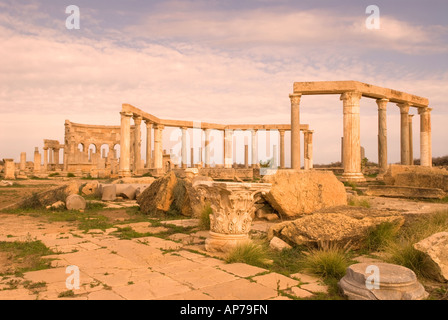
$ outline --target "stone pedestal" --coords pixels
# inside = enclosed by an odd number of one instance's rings
[[[348,267],[346,275],[342,278],[338,284],[344,294],[351,300],[420,300],[425,298],[429,295],[418,281],[415,273],[411,270],[402,266],[385,263],[358,263]]]
[[[249,241],[249,233],[255,209],[254,204],[256,195],[262,193],[269,191],[271,184],[265,183],[246,183],[224,182],[201,181],[197,188],[205,199],[205,201],[209,201],[213,212],[210,216],[210,233],[209,237],[206,241],[206,250],[210,252],[227,252],[236,246],[245,242]]]

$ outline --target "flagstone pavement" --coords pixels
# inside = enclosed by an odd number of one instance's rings
[[[45,257],[53,259],[51,263],[52,268],[43,270],[27,272],[21,277],[8,276],[0,277],[0,300],[14,299],[27,300],[79,299],[88,300],[139,300],[143,299],[182,300],[240,300],[289,299],[293,297],[307,298],[318,292],[325,292],[326,288],[317,278],[302,274],[296,274],[289,277],[257,267],[242,263],[227,264],[221,259],[207,255],[203,249],[204,230],[186,240],[181,233],[170,240],[153,237],[135,238],[131,240],[122,240],[112,234],[117,228],[112,228],[105,231],[92,230],[88,233],[78,230],[71,222],[46,222],[33,217],[4,214],[0,214],[0,241],[13,241],[40,240],[57,254]],[[79,289],[74,288],[71,296],[67,296],[67,279],[72,279],[74,273],[66,268],[75,265],[79,271]],[[195,220],[181,220],[180,224],[195,225]],[[145,228],[145,223],[132,224],[132,228]],[[23,283],[43,283],[43,286],[24,286]],[[256,225],[254,229],[263,230],[263,225]],[[19,284],[13,288],[9,284],[15,281]],[[165,227],[158,227],[162,232]]]

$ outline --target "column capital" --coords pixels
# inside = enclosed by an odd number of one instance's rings
[[[408,103],[397,103],[397,105],[400,109],[400,113],[403,114],[407,114],[409,111],[409,109],[411,105]]]
[[[389,99],[384,98],[382,99],[377,99],[376,102],[378,106],[378,110],[386,110],[387,108],[387,104],[389,101]]]
[[[284,129],[280,129],[278,130],[280,135],[284,135],[286,130]]]
[[[418,110],[418,114],[422,115],[420,114],[422,114],[431,112],[433,109],[434,108],[424,107],[419,107]]]
[[[148,128],[152,127],[153,123],[154,122],[149,121],[151,120],[144,119],[145,124],[147,128]]]
[[[414,114],[409,114],[408,116],[411,120],[413,116],[414,118]]]
[[[141,124],[143,118],[142,117],[138,115],[135,115],[133,116],[134,124],[139,125]]]
[[[158,130],[162,130],[166,127],[162,124],[155,123],[154,125],[154,129]]]
[[[302,94],[294,93],[293,94],[289,94],[289,97],[291,101],[291,104],[300,104],[300,102]]]
[[[129,112],[122,112],[124,111],[120,112],[120,115],[123,117],[129,117],[129,118],[133,116],[133,113]]]
[[[350,104],[353,104],[358,103],[362,96],[362,93],[357,91],[349,91],[341,94],[340,99],[344,101],[344,103],[347,102]]]

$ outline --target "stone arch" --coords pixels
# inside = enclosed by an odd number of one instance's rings
[[[100,156],[103,158],[107,158],[109,154],[110,151],[109,146],[109,145],[105,143],[100,146]]]
[[[118,143],[113,146],[114,154],[114,159],[119,159],[120,157],[120,144]]]

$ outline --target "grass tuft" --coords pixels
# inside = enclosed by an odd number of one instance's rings
[[[235,263],[240,262],[245,263],[251,265],[264,267],[268,262],[268,254],[266,248],[260,245],[259,245],[249,241],[238,245],[230,251],[225,258],[226,263]]]
[[[347,251],[334,245],[326,245],[316,249],[311,249],[307,255],[304,260],[304,269],[307,271],[320,276],[324,278],[333,278],[340,279],[345,275],[347,267],[350,265],[350,260]]]

